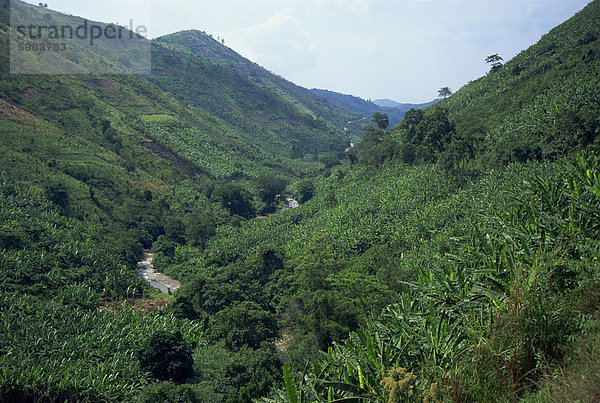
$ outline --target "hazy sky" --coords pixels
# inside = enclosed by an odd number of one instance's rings
[[[484,61],[487,55],[498,53],[507,60],[536,42],[545,33],[583,8],[590,0],[149,0],[44,0],[53,9],[107,22],[128,23],[129,19],[148,25],[152,37],[187,29],[199,29],[225,39],[225,44],[247,58],[292,81],[307,88],[323,88],[372,99],[387,98],[402,102],[424,102],[436,98],[439,87],[448,86],[455,90],[486,73],[488,69]]]

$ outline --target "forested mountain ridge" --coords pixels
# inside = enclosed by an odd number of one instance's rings
[[[104,76],[8,76],[6,24],[1,25],[0,133],[0,323],[0,400],[157,401],[215,402],[356,401],[589,401],[597,398],[600,348],[599,297],[600,162],[597,145],[599,100],[593,90],[598,83],[597,41],[599,0],[540,40],[554,51],[546,58],[537,45],[518,56],[533,63],[514,75],[511,60],[433,107],[409,112],[403,122],[387,131],[380,115],[365,130],[364,140],[348,153],[344,163],[329,155],[314,162],[315,154],[285,158],[286,142],[256,128],[271,113],[297,129],[296,141],[319,127],[317,118],[295,127],[296,109],[287,110],[277,91],[255,93],[254,80],[173,46],[153,45],[155,74],[148,77]],[[184,283],[162,310],[145,313],[130,309],[135,299],[157,297],[135,276],[135,263],[145,247],[155,251],[155,267]],[[277,194],[293,195],[302,205],[281,214],[254,216],[278,207]],[[244,111],[257,121],[243,128],[230,120]],[[515,129],[523,140],[521,152],[508,140]],[[252,99],[273,110],[255,110]],[[227,83],[234,83],[245,91],[236,94]],[[553,53],[569,63],[554,64]],[[322,132],[321,145],[333,138]],[[212,80],[191,81],[198,75]]]
[[[287,100],[296,108],[315,116],[320,116],[333,123],[338,130],[348,126],[347,121],[357,118],[356,114],[340,107],[336,104],[327,102],[311,93],[311,91],[296,85],[282,77],[270,72],[264,68],[240,55],[206,33],[196,30],[189,30],[163,36],[156,39],[157,43],[169,48],[190,53],[201,59],[230,68],[256,82],[265,88],[277,94]],[[356,131],[362,128],[351,126],[348,134],[352,135]]]
[[[318,161],[319,154],[342,155],[350,140],[326,120],[295,106],[293,95],[283,96],[264,89],[234,71],[152,43],[152,74],[139,76],[115,75],[58,75],[9,75],[9,1],[1,1],[1,64],[3,73],[0,87],[4,158],[4,175],[40,191],[50,179],[60,184],[68,194],[71,208],[82,208],[82,216],[91,215],[96,220],[110,216],[122,201],[148,191],[177,189],[184,181],[195,182],[199,192],[210,197],[215,182],[236,181],[256,198],[257,206],[252,210],[260,210],[258,177],[268,175],[288,181],[317,172],[325,166]],[[82,19],[22,3],[22,8],[34,18],[60,25],[81,23]],[[103,58],[99,52],[92,57]]]
[[[219,118],[218,124],[251,146],[262,148],[276,157],[297,159],[309,154],[313,155],[342,153],[348,145],[348,140],[342,128],[336,129],[332,123],[328,123],[327,117],[322,117],[300,106],[300,102],[294,99],[294,95],[280,91],[276,93],[248,80],[246,77],[221,66],[192,58],[188,54],[167,49],[153,42],[152,47],[152,75],[141,78],[142,83],[147,78],[162,90],[176,97],[182,97],[188,105],[196,107],[201,112]],[[80,24],[82,19],[67,16],[48,10],[37,10],[32,6],[27,8],[34,11],[44,21],[55,18],[57,25],[69,20],[74,24]],[[4,10],[4,19],[8,25],[8,1]]]
[[[363,116],[369,117],[378,112],[388,114],[390,125],[395,126],[401,121],[406,111],[413,109],[421,109],[436,103],[437,100],[422,104],[396,103],[396,105],[379,105],[374,102],[365,100],[356,96],[338,93],[333,91],[314,88],[310,91],[334,103],[342,106],[352,111],[359,113]]]

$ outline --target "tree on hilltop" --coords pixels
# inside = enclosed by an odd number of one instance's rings
[[[495,72],[503,66],[502,60],[503,62],[503,58],[497,54],[492,54],[494,55],[487,56],[485,60],[487,64],[491,64],[491,72]]]
[[[443,87],[439,90],[438,91],[438,96],[445,99],[449,97],[453,94],[450,88],[448,87]]]

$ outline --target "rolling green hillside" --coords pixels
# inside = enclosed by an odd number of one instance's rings
[[[219,119],[234,132],[249,143],[261,146],[276,155],[290,159],[299,159],[306,155],[331,154],[340,154],[349,145],[349,140],[343,137],[326,121],[292,103],[293,98],[286,99],[272,91],[262,88],[244,76],[222,66],[216,65],[190,55],[154,46],[152,54],[153,72],[149,80],[165,91],[169,91],[190,105],[200,109]]]
[[[346,127],[349,135],[355,135],[363,127],[356,125],[348,125],[347,122],[358,117],[354,110],[347,110],[334,103],[326,102],[322,97],[316,96],[308,90],[298,86],[250,61],[203,32],[194,30],[175,33],[157,38],[156,42],[166,47],[187,52],[204,60],[227,67],[247,77],[251,80],[287,102],[301,112],[321,117],[332,123],[338,131]]]
[[[0,81],[0,112],[2,116],[4,175],[40,187],[50,178],[66,182],[69,191],[76,195],[72,203],[95,209],[97,199],[102,197],[97,215],[101,216],[120,202],[120,193],[177,187],[185,179],[207,184],[213,181],[238,180],[256,195],[255,180],[262,175],[282,176],[287,181],[320,171],[319,153],[340,155],[349,143],[327,120],[295,106],[292,94],[276,94],[257,85],[244,76],[225,68],[151,43],[153,72],[147,76],[109,75],[58,75],[46,76],[10,75],[8,53],[8,1],[2,1],[1,57],[2,77]],[[25,15],[58,25],[81,23],[82,19],[23,4],[20,11]],[[100,46],[97,54],[89,55],[90,49],[82,49],[83,68],[102,58],[103,50]],[[118,186],[117,192],[103,189]]]
[[[434,161],[442,158],[442,165],[455,167],[463,164],[464,160],[474,158],[484,166],[500,166],[511,161],[554,159],[591,144],[597,139],[600,113],[598,106],[600,38],[600,5],[594,1],[589,4],[586,9],[542,37],[537,43],[497,69],[493,69],[485,76],[475,80],[425,114],[432,124],[447,119],[453,127],[435,133],[424,127],[426,122],[417,127],[424,119],[420,113],[413,114],[391,134],[404,144],[400,152],[406,162],[415,159]],[[438,143],[433,151],[422,139],[435,137]],[[427,152],[420,148],[430,148]]]
[[[136,397],[149,379],[134,354],[154,332],[180,330],[186,342],[200,344],[199,323],[154,315],[95,312],[101,301],[149,297],[151,289],[136,276],[135,265],[146,247],[184,244],[201,247],[220,225],[236,225],[265,208],[275,208],[260,197],[265,180],[281,179],[285,183],[323,170],[318,154],[341,154],[348,143],[327,119],[301,108],[291,94],[274,93],[231,70],[152,43],[152,75],[10,75],[9,54],[10,35],[8,1],[0,1],[0,203],[0,290],[5,323],[22,315],[21,328],[3,327],[0,351],[2,365],[0,400],[62,399],[91,400],[121,400]],[[64,15],[44,8],[21,4],[21,12],[34,20],[59,25],[82,23],[82,18]],[[105,61],[102,46],[96,54],[87,49],[76,50],[71,62],[83,70]],[[126,339],[107,329],[129,325],[138,329]],[[19,349],[31,342],[45,351]],[[241,199],[236,208],[229,205],[226,196]],[[83,355],[64,357],[68,349],[83,351]],[[46,339],[30,339],[30,335],[45,333]],[[30,61],[48,67],[32,55]],[[56,318],[43,314],[49,310],[56,312]],[[98,339],[107,350],[100,353]],[[103,336],[98,330],[104,326],[107,330]],[[45,364],[33,370],[39,360]]]
[[[228,69],[152,44],[153,73],[149,75],[11,75],[9,65],[9,2],[1,1],[0,17],[0,133],[0,163],[2,170],[0,178],[9,195],[18,194],[26,205],[48,204],[52,214],[32,208],[33,218],[43,228],[53,226],[54,215],[68,218],[65,229],[88,225],[98,226],[94,237],[106,237],[109,254],[96,266],[73,262],[70,256],[56,266],[55,280],[79,283],[82,273],[90,280],[87,284],[110,298],[122,296],[131,284],[137,287],[134,295],[142,292],[141,286],[130,270],[121,278],[120,271],[135,264],[136,258],[160,236],[169,236],[180,242],[202,243],[218,226],[227,223],[237,212],[211,196],[214,190],[235,181],[234,195],[244,196],[247,219],[263,209],[274,209],[260,199],[260,177],[279,178],[286,182],[321,171],[324,165],[317,161],[319,152],[338,154],[349,144],[325,120],[290,107],[292,96],[282,97],[262,89],[245,77]],[[2,281],[17,284],[14,289],[34,289],[44,295],[57,285],[38,287],[41,278],[49,278],[48,265],[37,261],[48,254],[35,252],[46,230],[30,233],[29,224],[11,225],[7,215],[2,237],[2,248],[18,251],[11,265],[2,267]],[[60,26],[81,24],[82,19],[22,3],[17,10],[32,20]],[[71,63],[81,60],[80,69],[87,69],[103,60],[105,50],[101,45],[94,54],[89,48],[75,49]],[[21,263],[22,279],[11,279],[11,268]],[[72,242],[91,242],[92,234],[81,237],[74,232]],[[108,288],[105,283],[112,269],[113,284]],[[74,277],[66,273],[72,270],[81,274]],[[43,58],[39,63],[51,63]]]
[[[190,287],[182,291],[198,314],[211,320],[230,305],[246,299],[268,307],[282,317],[281,332],[290,366],[284,368],[285,385],[267,401],[326,401],[356,398],[368,401],[487,401],[572,399],[589,399],[596,394],[597,366],[593,363],[599,351],[597,313],[597,258],[598,159],[594,142],[598,130],[597,61],[588,59],[596,45],[592,32],[598,31],[598,2],[593,2],[583,11],[539,41],[573,62],[554,72],[536,67],[550,61],[538,53],[539,43],[514,59],[533,61],[520,75],[512,71],[515,61],[464,87],[453,97],[421,112],[412,111],[407,120],[389,133],[372,128],[359,146],[357,165],[340,167],[317,181],[314,198],[289,213],[233,228],[221,227],[203,251],[181,248],[172,257],[161,259],[164,269],[187,280]],[[485,141],[494,133],[511,136],[511,127],[541,150],[532,156],[514,136],[502,144]],[[539,124],[538,131],[526,132],[507,124],[517,115],[525,125]],[[557,126],[556,120],[563,114],[573,125]],[[461,104],[467,95],[478,92],[468,104]],[[497,168],[488,172],[480,167],[490,165]],[[558,148],[562,141],[570,141],[568,147]]]

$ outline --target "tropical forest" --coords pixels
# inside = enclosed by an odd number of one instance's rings
[[[79,24],[80,18],[16,0],[0,0],[0,402],[319,402],[592,402],[600,399],[600,0],[595,0],[510,60],[491,54],[487,73],[453,92],[443,87],[436,102],[396,110],[340,94],[303,88],[245,58],[201,30],[185,30],[146,41],[152,56],[150,74],[11,74],[12,11],[53,24]],[[81,58],[109,63],[102,49]],[[119,60],[127,66],[127,52],[123,50]]]

